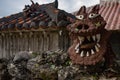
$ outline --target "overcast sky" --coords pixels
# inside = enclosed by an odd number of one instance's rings
[[[6,16],[20,12],[21,12],[24,7],[25,3],[26,5],[29,4],[30,5],[31,4],[30,0],[0,0],[0,17]],[[88,7],[92,5],[99,4],[99,0],[58,0],[59,2],[59,8],[64,10],[68,12],[73,12],[79,9],[81,7],[79,6],[86,5]],[[34,2],[38,2],[40,4],[44,4],[53,2],[55,0],[33,0]]]

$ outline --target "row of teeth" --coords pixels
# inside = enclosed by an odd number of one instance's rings
[[[79,43],[78,43],[75,48],[75,50],[78,55],[79,52],[81,57],[87,56],[88,57],[89,57],[91,53],[93,55],[94,55],[96,50],[96,52],[100,52],[99,51],[100,46],[98,42],[95,46],[95,52],[92,48],[89,52],[88,50],[85,56],[84,54],[85,52],[83,49],[80,54],[79,44],[80,45]]]
[[[93,40],[98,42],[96,43],[95,47],[95,51],[92,49],[89,51],[87,51],[86,55],[84,55],[85,51],[81,51],[81,54],[80,51],[79,46],[82,44],[85,39],[85,37],[82,37],[78,36],[78,38],[80,42],[76,45],[75,49],[76,53],[80,53],[81,58],[82,57],[86,56],[89,57],[91,53],[93,56],[95,53],[96,52],[94,51],[99,52],[100,44],[98,43],[100,40],[101,39],[100,34],[96,34],[98,35],[88,36],[87,35],[87,39],[90,41],[92,40],[90,38],[92,37]]]
[[[92,37],[93,40],[99,42],[101,38],[101,35],[100,34],[96,34],[98,35],[88,36],[86,37],[89,41],[91,41],[91,37]],[[83,37],[79,36],[78,37],[78,38],[80,42],[81,45],[82,43],[85,39],[85,37]]]

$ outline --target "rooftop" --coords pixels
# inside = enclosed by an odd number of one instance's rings
[[[47,4],[42,4],[40,5],[39,3],[35,3],[31,0],[32,4],[30,5],[25,5],[25,9],[24,7],[23,12],[18,13],[10,15],[11,16],[7,16],[0,19],[0,31],[15,31],[32,30],[39,30],[41,28],[55,28],[64,27],[71,23],[73,19],[74,17],[75,19],[74,15],[68,13],[63,10],[58,9],[58,0],[55,0],[54,2]],[[103,18],[104,18],[107,23],[108,24],[104,27],[108,30],[120,30],[120,0],[100,0],[100,8],[99,12]],[[92,8],[93,6],[87,8],[87,12],[89,12]]]
[[[35,3],[31,0],[32,4],[30,5],[25,5],[25,8],[22,10],[24,11],[16,14],[13,14],[9,16],[4,17],[0,19],[0,31],[19,31],[23,30],[21,31],[26,30],[36,30],[42,28],[49,28],[53,27],[55,28],[64,27],[70,23],[70,21],[71,23],[70,18],[73,18],[74,16],[68,13],[63,10],[58,9],[58,0],[56,0],[53,2],[48,4],[44,4],[40,5],[39,3]]]

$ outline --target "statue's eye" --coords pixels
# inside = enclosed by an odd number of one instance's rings
[[[83,20],[84,19],[84,15],[79,15],[75,17],[78,19]]]
[[[88,17],[91,18],[91,19],[96,17],[100,15],[98,14],[90,13]]]

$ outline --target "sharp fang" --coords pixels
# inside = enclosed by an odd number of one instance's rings
[[[82,44],[82,41],[79,41],[80,45]]]
[[[86,56],[88,56],[86,57],[90,56],[88,51]]]
[[[97,42],[99,42],[101,37],[100,38],[100,34],[98,34],[96,36],[97,38]]]
[[[98,53],[99,49],[96,45],[95,47],[95,48]]]
[[[82,42],[83,42],[85,38],[83,37],[78,36],[78,39]]]
[[[79,53],[79,49],[78,50],[77,48],[76,53]]]
[[[80,44],[78,43],[75,48],[76,51],[78,49]]]
[[[99,43],[95,44],[99,47],[100,47],[100,44]]]
[[[80,42],[81,40],[80,36],[79,35],[78,38]]]
[[[95,54],[95,53],[91,48],[91,54]]]
[[[87,36],[87,38],[90,42],[90,36]]]
[[[82,58],[84,55],[84,51],[82,51],[80,55]]]
[[[95,41],[96,40],[94,35],[93,37],[92,35],[93,40]]]

